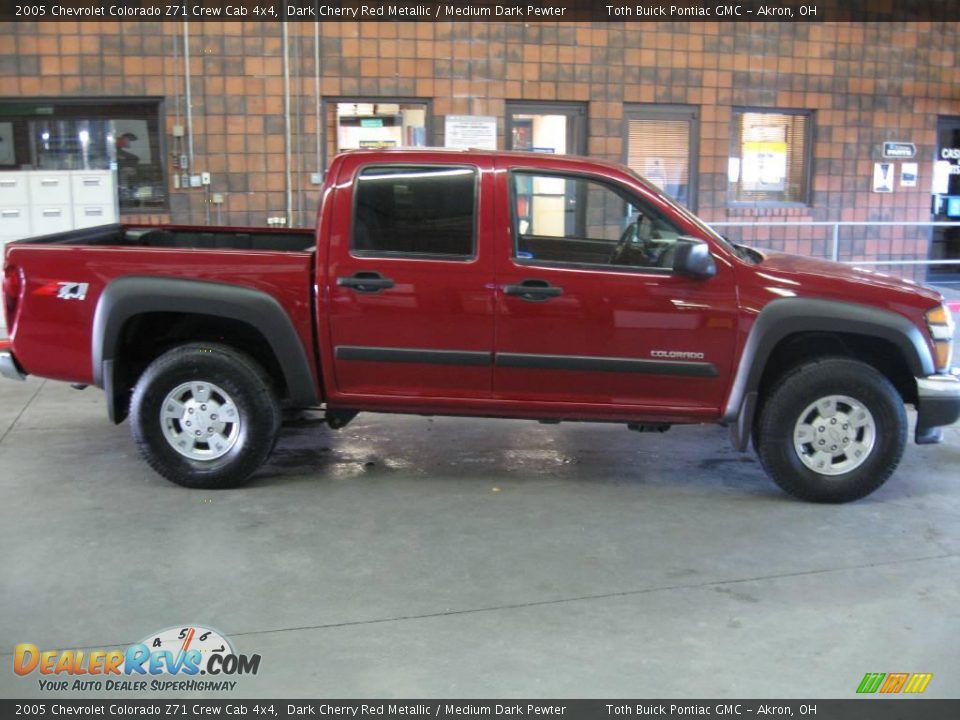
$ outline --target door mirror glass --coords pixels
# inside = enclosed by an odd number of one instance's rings
[[[674,246],[673,268],[674,272],[698,279],[707,279],[716,275],[716,264],[710,252],[708,243],[700,239],[688,236],[680,236]]]

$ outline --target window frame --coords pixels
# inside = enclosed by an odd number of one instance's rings
[[[581,102],[506,100],[505,105],[505,130],[504,145],[509,151],[524,152],[536,152],[532,151],[515,150],[512,145],[514,124],[513,115],[518,114],[572,115],[577,121],[572,128],[568,130],[567,141],[575,145],[574,149],[564,154],[570,156],[585,155],[587,151],[588,127],[588,112],[587,103]]]
[[[423,164],[406,161],[394,163],[374,162],[358,166],[353,179],[348,250],[350,257],[357,259],[399,259],[467,263],[475,261],[478,256],[480,186],[482,174],[479,166],[468,163],[427,163]],[[358,197],[358,181],[364,171],[379,168],[402,169],[447,169],[451,168],[468,169],[472,172],[474,179],[473,204],[473,219],[471,237],[471,255],[455,254],[420,253],[396,251],[357,250],[354,246]]]
[[[516,183],[514,179],[516,174],[535,174],[594,182],[609,188],[615,192],[619,190],[638,202],[628,204],[640,208],[651,208],[664,215],[662,209],[651,205],[645,201],[641,201],[631,189],[607,178],[575,171],[553,170],[546,171],[541,168],[518,166],[508,168],[508,179],[511,221],[510,228],[512,237],[510,261],[521,267],[563,268],[604,272],[625,272],[633,274],[644,274],[671,275],[676,274],[672,268],[667,268],[631,265],[618,265],[520,258],[517,256],[520,237],[516,210],[517,204]],[[685,236],[681,231],[679,236]],[[671,224],[677,224],[670,220]]]
[[[686,205],[675,198],[670,197],[676,203],[684,206],[693,213],[697,212],[699,196],[700,121],[700,107],[695,105],[648,103],[625,103],[623,108],[624,116],[622,136],[623,148],[623,164],[629,167],[629,141],[631,120],[681,120],[690,122],[688,165],[688,191],[690,202]]]
[[[158,158],[163,185],[165,190],[163,204],[148,208],[125,208],[120,204],[119,186],[115,188],[117,208],[120,215],[136,215],[169,214],[171,210],[171,196],[167,141],[166,114],[166,97],[147,95],[140,96],[44,97],[0,97],[0,104],[62,106],[81,107],[114,108],[118,106],[126,107],[145,104],[156,105],[157,140]],[[107,113],[90,119],[105,120],[117,119]],[[28,121],[38,116],[17,116],[13,121]],[[111,172],[115,173],[115,182],[117,169],[112,167]],[[1,122],[5,116],[0,115]]]
[[[322,98],[321,116],[322,120],[322,134],[321,139],[322,147],[321,160],[324,173],[329,167],[329,161],[340,152],[335,150],[332,157],[329,153],[330,137],[331,130],[336,131],[336,127],[330,128],[327,119],[331,105],[335,107],[338,103],[357,104],[419,104],[425,106],[425,147],[430,147],[434,145],[433,99],[427,98],[375,96],[332,96]]]
[[[770,200],[740,200],[731,195],[729,176],[727,174],[727,208],[754,208],[758,209],[779,208],[812,208],[812,184],[814,157],[815,123],[815,111],[808,109],[744,106],[733,106],[731,112],[730,134],[736,127],[735,118],[737,114],[751,113],[802,116],[807,118],[804,136],[804,176],[802,186],[803,199],[798,201]],[[737,140],[740,147],[741,171],[742,173],[742,132]],[[729,162],[729,144],[727,156]],[[730,137],[728,142],[734,138]]]

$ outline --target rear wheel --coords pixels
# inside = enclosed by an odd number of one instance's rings
[[[187,487],[209,489],[236,487],[244,484],[265,461],[273,448],[280,428],[281,412],[267,375],[255,361],[230,347],[216,344],[190,344],[169,351],[153,362],[141,376],[132,395],[130,418],[133,436],[142,455],[151,467],[168,480]]]
[[[788,493],[807,501],[840,503],[862,498],[879,488],[895,470],[902,456],[906,442],[907,421],[902,399],[888,379],[868,364],[844,358],[830,358],[799,367],[782,378],[766,398],[757,427],[754,442],[764,468],[774,481]]]

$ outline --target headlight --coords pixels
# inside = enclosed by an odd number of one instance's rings
[[[932,309],[926,313],[926,319],[931,336],[934,342],[935,358],[936,367],[938,371],[947,371],[950,367],[953,339],[955,324],[950,311],[944,304]]]

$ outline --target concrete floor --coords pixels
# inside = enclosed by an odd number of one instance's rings
[[[127,429],[107,423],[101,393],[35,380],[0,384],[0,697],[40,696],[36,675],[21,679],[10,672],[14,643],[31,642],[43,648],[120,648],[164,627],[200,622],[231,636],[239,652],[262,654],[261,674],[241,679],[233,695],[245,697],[851,697],[865,672],[933,672],[927,697],[960,697],[960,429],[952,427],[939,447],[909,447],[899,473],[871,498],[848,506],[818,506],[790,500],[767,480],[754,457],[733,454],[721,427],[678,428],[664,435],[639,435],[617,426],[362,415],[346,430],[306,429],[286,431],[271,462],[247,489],[212,493],[184,490],[157,477],[137,457]]]

